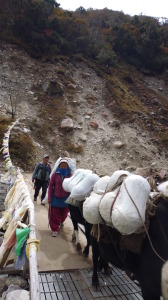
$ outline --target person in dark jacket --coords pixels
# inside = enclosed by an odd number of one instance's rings
[[[49,155],[44,155],[43,160],[43,161],[37,164],[34,170],[32,177],[32,182],[34,182],[35,189],[34,200],[35,201],[37,201],[37,198],[39,194],[40,189],[42,188],[41,202],[42,202],[46,195],[47,190],[50,178],[51,168],[50,164],[48,162],[49,159]]]
[[[70,167],[69,166],[68,160],[63,158],[62,160],[61,158],[59,165],[56,170],[51,176],[49,184],[48,193],[49,213],[49,221],[50,227],[52,231],[52,237],[56,237],[61,225],[65,220],[67,217],[69,211],[68,204],[65,202],[69,195],[69,193],[64,190],[62,184],[64,179],[72,176]]]

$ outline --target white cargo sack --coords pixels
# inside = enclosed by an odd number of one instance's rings
[[[92,192],[90,196],[86,198],[86,199],[83,204],[83,216],[86,221],[91,224],[97,224],[102,223],[101,214],[100,216],[99,209],[99,204],[102,197],[102,195],[99,195],[93,192]]]
[[[145,221],[145,217],[146,205],[149,199],[150,190],[150,186],[147,180],[141,176],[137,175],[129,175],[124,181],[121,186],[119,194],[117,198],[113,207],[112,214],[112,224],[121,234],[128,235],[135,232],[140,229]],[[137,210],[131,199],[132,198],[136,205]],[[139,215],[138,213],[139,210]]]
[[[107,191],[112,191],[116,185],[122,182],[125,178],[131,174],[130,172],[123,170],[118,170],[114,172],[110,178],[109,182],[108,183]]]
[[[167,181],[165,182],[164,182],[158,185],[157,187],[158,191],[162,193],[166,196],[168,196],[168,181]]]
[[[85,177],[89,174],[93,173],[92,172],[91,170],[83,169],[77,169],[74,173],[70,178],[65,178],[63,181],[63,189],[66,191],[71,193],[72,190],[74,186],[75,186]]]
[[[98,194],[103,195],[105,193],[108,183],[110,179],[110,176],[104,176],[100,178],[95,184],[93,190],[93,192]]]
[[[70,182],[74,180],[74,183],[76,180],[76,184],[81,180],[79,179],[84,178],[80,175],[83,170],[84,169],[78,169],[76,170],[75,170],[74,174],[70,177],[69,178],[65,178],[62,184],[63,188],[65,191],[70,193],[71,191],[69,190],[69,186],[68,188]],[[80,176],[82,177],[78,177],[78,178],[77,180],[77,176]]]
[[[117,193],[119,189],[118,187],[117,189],[112,192],[109,192],[104,195],[100,202],[99,207],[100,214],[105,222],[110,223],[112,224],[111,215],[111,209],[114,201],[116,197]]]
[[[98,181],[100,177],[96,174],[93,173],[89,174],[91,173],[87,174],[83,177],[83,178],[77,185],[72,188],[70,196],[72,198],[79,201],[83,201],[87,196],[89,196],[93,189],[94,184]]]

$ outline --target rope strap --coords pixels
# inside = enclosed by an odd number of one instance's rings
[[[152,249],[158,258],[164,262],[166,261],[157,253],[157,252],[154,247],[150,237],[147,229],[145,224],[144,223],[138,208],[136,204],[135,203],[135,202],[131,196],[126,186],[125,182],[124,181],[124,185],[127,192],[131,200],[134,205],[141,220],[144,228],[144,230],[147,236]]]

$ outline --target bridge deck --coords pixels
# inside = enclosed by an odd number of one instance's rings
[[[102,300],[116,299],[129,300],[141,300],[143,299],[141,295],[140,287],[135,283],[122,271],[114,267],[111,276],[106,276],[102,274],[99,274],[100,287],[100,291],[96,292],[91,288],[92,270],[90,269],[76,270],[64,271],[60,271],[44,273],[39,273],[41,300],[51,300],[91,300],[95,299]]]

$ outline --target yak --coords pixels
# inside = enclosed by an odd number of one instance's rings
[[[76,241],[76,247],[79,252],[81,249],[81,247],[78,236],[78,224],[80,224],[84,226],[86,239],[87,243],[83,251],[83,255],[86,257],[88,257],[89,253],[89,248],[91,245],[90,234],[92,226],[93,225],[89,223],[84,219],[82,211],[82,203],[84,202],[81,202],[79,206],[74,206],[70,204],[68,204],[70,215],[74,230],[73,241]]]
[[[133,251],[123,246],[123,236],[115,229],[104,224],[99,229],[99,239],[97,242],[96,236],[92,235],[93,266],[92,285],[97,288],[99,284],[97,269],[97,263],[99,254],[107,261],[113,265],[123,270],[133,273],[135,278],[140,284],[144,300],[160,300],[161,292],[161,274],[164,263],[168,258],[168,198],[161,195],[157,200],[153,206],[154,210],[153,216],[149,218],[148,230],[142,239],[139,247],[140,251]]]
[[[79,242],[78,233],[78,224],[80,224],[84,226],[85,231],[84,233],[86,236],[87,243],[83,251],[83,253],[84,257],[88,257],[89,253],[89,249],[91,245],[91,230],[93,225],[89,223],[84,219],[83,214],[83,203],[81,200],[80,204],[81,205],[77,207],[70,204],[68,204],[69,210],[75,233],[75,235],[73,235],[73,241],[76,241],[76,246],[78,251],[82,250],[81,249],[81,246]],[[108,275],[111,273],[111,269],[109,266],[108,262],[101,257],[101,255],[98,255],[97,270],[99,271],[103,271],[104,273],[104,274]]]

